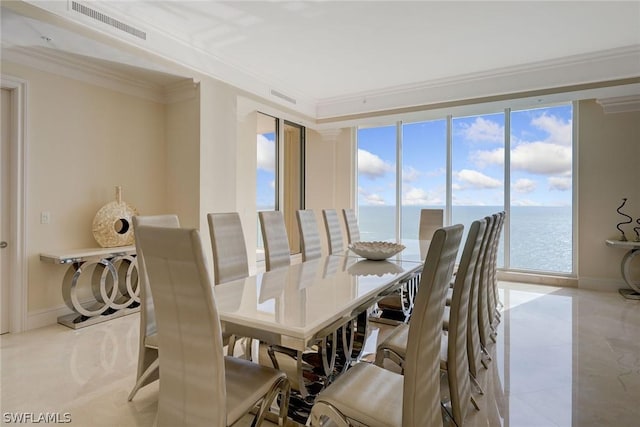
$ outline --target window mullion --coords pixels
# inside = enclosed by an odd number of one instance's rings
[[[511,137],[511,109],[507,107],[504,111],[504,166],[504,209],[506,213],[505,220],[503,227],[504,245],[503,261],[505,270],[510,268],[510,225],[511,193]]]

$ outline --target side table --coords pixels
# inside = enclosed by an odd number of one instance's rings
[[[124,246],[111,248],[95,248],[81,249],[52,253],[42,253],[39,258],[43,262],[65,265],[69,265],[62,284],[62,293],[65,303],[74,313],[58,317],[58,323],[74,329],[81,328],[139,311],[140,300],[139,295],[137,262],[135,256],[135,246]],[[85,293],[81,293],[85,301],[81,301],[78,292],[82,275],[90,277],[91,294],[93,298],[84,298]]]
[[[623,249],[627,249],[627,252],[622,259],[621,264],[621,272],[626,284],[632,289],[619,289],[620,294],[624,297],[628,299],[640,300],[640,281],[634,281],[631,276],[631,263],[634,258],[640,255],[640,242],[634,241],[605,240],[606,246]]]

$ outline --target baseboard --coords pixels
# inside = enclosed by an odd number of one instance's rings
[[[528,273],[497,270],[497,276],[498,280],[513,282],[518,282],[551,286],[575,288],[579,287],[578,280],[572,277],[548,275],[536,273]]]
[[[26,326],[25,330],[35,329],[56,324],[58,317],[74,313],[65,304],[57,307],[47,309],[32,311],[28,312]]]
[[[581,277],[579,280],[579,288],[582,289],[600,291],[615,292],[619,289],[629,289],[629,286],[621,279],[602,278],[588,277]]]

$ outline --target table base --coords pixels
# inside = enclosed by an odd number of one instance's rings
[[[80,329],[89,326],[107,321],[127,315],[139,312],[140,310],[139,304],[137,307],[133,307],[121,309],[109,314],[105,314],[97,316],[89,317],[84,316],[77,313],[70,314],[58,317],[57,322],[62,325],[66,326],[73,329]]]

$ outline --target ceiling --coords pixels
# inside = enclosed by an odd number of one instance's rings
[[[3,56],[13,50],[70,54],[78,61],[83,59],[135,73],[135,67],[146,69],[145,76],[159,85],[174,81],[178,69],[171,63],[220,79],[312,118],[319,119],[499,94],[640,77],[640,1],[499,2],[369,1],[76,1],[2,2],[2,42]],[[635,84],[618,93],[640,92]],[[145,39],[131,34],[131,30],[145,33]],[[93,12],[90,17],[77,9]],[[116,19],[107,24],[104,18]]]

